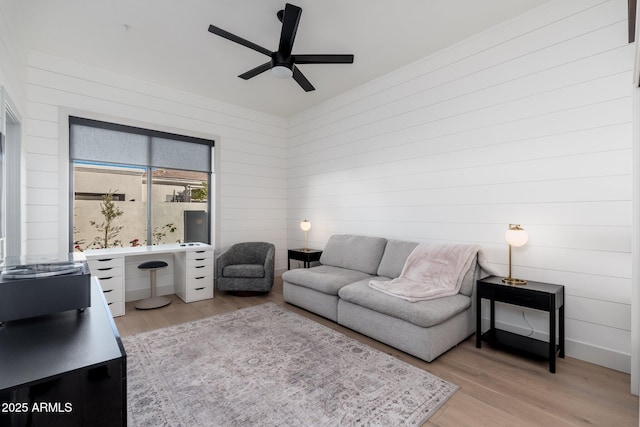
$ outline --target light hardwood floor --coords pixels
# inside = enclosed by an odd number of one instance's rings
[[[282,301],[282,281],[277,279],[273,291],[268,295],[240,297],[217,292],[214,299],[186,304],[173,295],[171,305],[160,309],[147,311],[136,310],[133,303],[126,303],[126,315],[115,319],[120,335],[125,336],[267,302],[272,302],[352,337],[375,348],[460,386],[459,390],[423,426],[617,426],[638,426],[638,398],[630,393],[630,379],[629,375],[571,358],[558,359],[556,375],[549,373],[547,363],[492,349],[484,344],[482,349],[475,348],[475,338],[470,338],[430,363],[425,362]]]

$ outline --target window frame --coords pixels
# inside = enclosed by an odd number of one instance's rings
[[[75,198],[74,177],[74,169],[76,162],[84,160],[72,157],[72,136],[71,126],[78,125],[141,135],[151,138],[168,139],[176,141],[205,145],[209,147],[209,171],[184,168],[180,170],[188,170],[205,173],[207,177],[207,185],[210,190],[210,194],[207,198],[206,205],[208,220],[208,243],[211,244],[213,236],[212,223],[213,194],[211,190],[214,182],[214,154],[215,140],[191,136],[142,127],[86,118],[69,114],[67,124],[69,147],[67,155],[68,165],[68,178],[69,200],[68,207],[70,214],[74,209]],[[147,246],[153,245],[152,202],[151,196],[153,183],[152,174],[154,169],[173,169],[166,167],[149,164],[145,165],[133,163],[122,163],[123,166],[134,166],[144,168],[147,174],[147,197],[146,212]],[[69,225],[68,242],[69,252],[74,252],[74,216],[69,214]],[[104,161],[104,164],[114,164],[109,161]]]

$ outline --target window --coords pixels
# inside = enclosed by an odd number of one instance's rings
[[[72,235],[70,239],[73,250],[79,251],[102,248],[134,246],[191,241],[210,242],[209,216],[211,201],[208,195],[211,179],[211,158],[213,141],[75,117],[70,117],[70,152],[72,204]],[[194,213],[199,220],[194,221]]]

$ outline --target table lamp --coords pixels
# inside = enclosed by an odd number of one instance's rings
[[[512,277],[512,246],[518,247],[522,246],[527,243],[528,239],[528,235],[526,231],[518,224],[509,224],[509,228],[505,234],[505,240],[509,246],[509,273],[508,277],[502,279],[503,282],[508,284],[515,285],[522,285],[527,283],[526,280],[518,279]]]
[[[308,250],[307,245],[307,233],[310,229],[311,227],[311,223],[306,219],[300,223],[300,227],[304,232],[304,246],[303,251],[307,251]]]

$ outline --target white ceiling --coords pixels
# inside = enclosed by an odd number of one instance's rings
[[[435,52],[549,1],[545,0],[352,0],[291,0],[303,10],[292,53],[316,53],[355,54],[354,64],[307,64],[298,66],[315,87],[315,91],[306,93],[291,79],[278,79],[267,72],[247,81],[236,76],[269,60],[266,56],[207,32],[210,23],[271,50],[277,50],[281,25],[275,13],[284,7],[284,0],[22,0],[27,21],[27,42],[29,48],[159,84],[276,115],[288,117]]]

